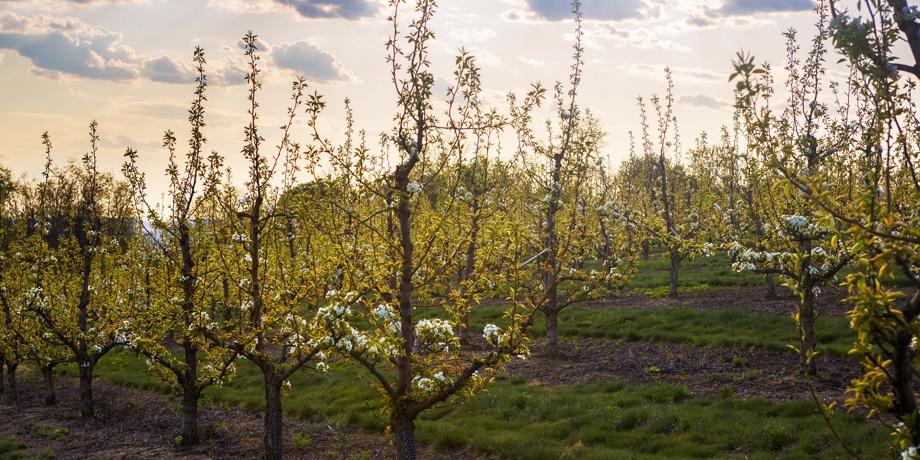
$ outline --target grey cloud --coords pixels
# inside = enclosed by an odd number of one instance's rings
[[[121,37],[116,34],[107,36],[103,35],[81,39],[70,36],[60,31],[55,30],[44,34],[20,34],[0,32],[0,48],[13,50],[32,61],[33,65],[45,71],[57,72],[95,79],[120,81],[134,79],[138,74],[138,69],[131,61],[136,59],[128,49],[116,46]]]
[[[163,56],[158,58],[150,59],[143,62],[143,74],[152,81],[166,83],[190,83],[194,82],[196,76],[194,67],[187,63],[178,61],[170,57]]]
[[[644,2],[640,0],[583,0],[581,11],[585,19],[608,20],[616,20],[637,19],[649,16],[650,10],[658,11],[658,8],[651,8]],[[573,18],[571,3],[563,0],[525,0],[530,9],[546,20],[555,21]]]
[[[326,82],[346,80],[350,77],[341,64],[332,54],[306,41],[278,45],[271,48],[271,56],[275,64],[280,67],[292,70],[315,82]]]
[[[194,66],[189,62],[179,61],[169,57],[150,57],[137,55],[133,49],[122,44],[122,35],[103,28],[92,27],[75,18],[60,18],[44,15],[29,17],[6,11],[0,13],[0,49],[11,50],[30,60],[33,66],[30,72],[34,75],[56,80],[68,75],[91,79],[126,82],[144,78],[163,83],[190,83],[194,81]],[[221,76],[225,69],[220,69],[214,74]]]
[[[692,26],[701,28],[710,27],[716,25],[716,21],[710,17],[699,15],[691,15],[686,19],[686,23]]]
[[[296,11],[302,16],[308,18],[341,18],[353,20],[374,15],[379,11],[379,4],[371,0],[272,0],[279,4],[292,7]]]
[[[726,0],[722,7],[712,12],[722,16],[727,16],[748,15],[758,13],[787,12],[804,11],[812,10],[815,6],[813,0]]]
[[[724,108],[730,106],[729,102],[722,101],[705,94],[699,93],[700,94],[685,96],[680,96],[677,100],[678,103],[692,106],[716,109]]]

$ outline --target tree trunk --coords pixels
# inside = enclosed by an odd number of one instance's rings
[[[19,363],[7,362],[6,364],[8,388],[6,394],[8,404],[13,404],[18,402],[18,393],[16,383],[16,371]]]
[[[265,390],[266,406],[265,411],[263,445],[264,451],[263,460],[281,460],[282,456],[282,421],[281,382],[276,382],[272,375],[265,375]]]
[[[776,299],[778,298],[774,281],[772,274],[765,274],[765,288],[764,299]]]
[[[42,372],[44,380],[44,391],[45,389],[44,404],[47,406],[52,406],[56,405],[56,396],[53,379],[53,372],[54,364],[42,365]]]
[[[5,359],[3,356],[0,356],[0,395],[4,394],[6,386],[3,377],[4,377],[4,373]]]
[[[802,366],[804,372],[811,376],[817,376],[817,367],[814,359],[808,359],[808,355],[815,350],[815,340],[814,327],[815,319],[814,302],[815,298],[812,292],[810,285],[805,285],[808,289],[805,293],[800,303],[799,312],[799,330],[801,338],[800,351],[800,358]]]
[[[79,367],[80,393],[80,413],[83,418],[90,418],[94,417],[92,385],[93,374],[94,366],[89,362],[80,362]]]
[[[182,409],[183,417],[182,439],[181,446],[190,446],[199,445],[200,439],[198,425],[198,405],[200,390],[193,384],[189,387],[183,389]]]
[[[461,315],[459,329],[459,337],[461,346],[468,346],[470,341],[469,324],[469,311],[464,311]]]
[[[394,435],[394,446],[396,449],[396,460],[417,460],[417,449],[415,435],[415,424],[413,419],[404,414],[394,412],[390,418],[390,427]]]
[[[913,337],[909,330],[900,329],[895,338],[892,363],[893,367],[890,382],[895,397],[892,403],[892,410],[901,420],[914,417],[918,409],[917,398],[914,388],[914,368],[912,360],[915,352],[911,348]],[[920,291],[917,291],[902,311],[907,322],[915,321],[920,310]],[[910,430],[912,437],[911,441],[915,445],[920,444],[920,430]]]
[[[650,256],[650,241],[646,238],[641,241],[641,253],[640,257],[642,261],[648,261]]]
[[[547,352],[550,357],[555,358],[559,357],[559,343],[558,320],[558,312],[554,309],[548,309],[544,311],[546,318],[547,340]]]
[[[678,278],[680,261],[678,251],[675,247],[670,250],[670,256],[671,262],[670,273],[669,296],[671,298],[678,298]]]
[[[198,405],[201,389],[197,384],[198,377],[197,372],[197,349],[186,339],[183,344],[185,351],[185,362],[186,366],[182,383],[183,399],[182,404],[183,418],[182,441],[182,446],[188,446],[199,445],[200,439],[198,425]]]

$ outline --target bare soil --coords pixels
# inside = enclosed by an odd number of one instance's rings
[[[98,379],[94,384],[98,417],[86,420],[78,415],[78,384],[75,378],[65,377],[57,380],[58,406],[46,408],[42,403],[43,393],[39,374],[20,372],[18,402],[0,404],[0,439],[12,438],[28,444],[31,454],[62,459],[256,459],[260,453],[262,414],[249,411],[204,406],[199,413],[203,444],[193,448],[179,448],[174,441],[182,424],[177,402],[163,394],[113,385]],[[780,401],[811,399],[808,383],[799,373],[795,354],[753,350],[731,350],[663,343],[616,342],[594,339],[564,340],[559,358],[550,365],[540,340],[533,346],[531,359],[512,361],[501,378],[523,379],[531,384],[555,385],[619,379],[635,386],[660,382],[686,386],[697,396],[716,397],[730,395],[741,398],[759,397]],[[312,459],[393,458],[390,437],[339,426],[287,418],[285,422],[285,458]],[[683,293],[679,299],[648,299],[643,295],[632,295],[592,303],[589,308],[657,309],[677,306],[700,309],[718,309],[744,305],[751,309],[776,313],[791,313],[795,300],[787,293],[780,299],[764,300],[762,288],[734,288]],[[849,359],[818,357],[821,376],[811,380],[817,394],[824,401],[842,401],[846,385],[859,374],[859,364]],[[470,451],[436,452],[420,445],[420,458],[482,459],[491,458]],[[822,297],[825,315],[843,315],[848,308],[839,295]],[[66,428],[67,434],[55,440],[39,432]],[[295,446],[291,440],[295,433],[309,439],[309,446]]]

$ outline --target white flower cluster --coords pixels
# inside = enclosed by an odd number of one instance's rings
[[[379,321],[383,323],[387,331],[394,334],[398,333],[400,330],[400,325],[397,319],[397,317],[394,311],[389,305],[383,304],[379,304],[374,311],[374,315]]]
[[[44,294],[44,289],[40,286],[30,288],[20,299],[20,305],[26,305],[33,309],[43,310],[47,308],[47,303]]]
[[[737,242],[732,242],[728,249],[729,254],[736,260],[732,265],[732,270],[736,272],[747,271],[754,271],[763,266],[770,266],[787,262],[794,256],[789,252],[781,252],[755,251],[743,247]]]
[[[422,376],[417,376],[413,378],[412,385],[418,390],[423,393],[433,393],[447,387],[453,383],[453,380],[445,376],[443,371],[438,371],[431,376],[431,378]]]
[[[502,344],[506,338],[502,331],[499,327],[494,324],[489,323],[485,326],[483,330],[483,337],[490,343],[497,346]]]
[[[434,351],[444,351],[449,350],[449,346],[452,344],[456,345],[457,339],[454,335],[451,325],[448,321],[439,319],[422,319],[416,325],[416,334],[420,344],[430,347]]]
[[[416,376],[413,380],[412,385],[419,390],[424,393],[433,393],[438,389],[435,383],[432,379],[426,377]]]
[[[827,229],[822,228],[812,222],[809,222],[807,218],[799,215],[781,215],[784,225],[777,225],[776,232],[778,237],[783,237],[790,236],[794,237],[813,238],[817,237],[826,232]],[[769,231],[769,227],[765,230]]]
[[[902,452],[901,457],[902,455],[902,460],[920,460],[920,452],[918,452],[918,447],[912,446]]]
[[[415,194],[420,193],[423,189],[422,185],[418,183],[413,181],[414,182],[410,182],[407,186],[407,191],[410,193]]]

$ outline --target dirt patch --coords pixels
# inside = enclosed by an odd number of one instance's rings
[[[0,439],[15,439],[28,445],[31,454],[61,460],[80,460],[223,459],[230,460],[259,458],[262,439],[262,415],[251,411],[209,407],[200,409],[201,445],[191,448],[179,448],[174,440],[180,434],[182,421],[176,401],[158,393],[113,385],[99,379],[93,383],[97,416],[87,420],[79,416],[78,383],[75,378],[67,377],[56,380],[58,405],[50,408],[43,405],[41,384],[32,373],[22,372],[18,387],[20,398],[16,404],[0,404]],[[287,417],[284,423],[284,459],[390,459],[393,455],[389,437],[346,427],[307,422]],[[458,459],[486,458],[465,450],[436,453],[422,445],[419,458],[440,458],[445,455]],[[308,441],[306,445],[297,446],[291,441],[295,434]]]
[[[620,380],[632,385],[663,383],[686,386],[696,395],[715,398],[729,396],[741,398],[759,397],[779,401],[811,399],[808,383],[801,375],[797,354],[779,353],[756,349],[730,350],[681,344],[634,342],[615,342],[597,339],[578,339],[561,342],[559,358],[554,360],[546,356],[542,344],[536,344],[529,360],[514,359],[506,368],[505,378],[515,375],[529,382],[551,385],[583,383],[611,380]],[[860,367],[855,361],[842,358],[819,357],[817,359],[820,376],[812,379],[812,383],[822,400],[843,402],[846,385],[859,375]]]
[[[632,293],[601,300],[593,301],[584,305],[585,308],[598,309],[611,308],[656,310],[668,308],[683,308],[699,310],[717,310],[731,308],[777,314],[793,314],[798,299],[788,288],[776,287],[777,298],[766,298],[764,287],[736,287],[683,292],[675,299],[668,298],[650,299],[644,294]],[[817,298],[816,307],[821,314],[829,316],[843,316],[853,305],[843,301],[847,296],[846,291],[839,291],[833,288],[824,288]]]

